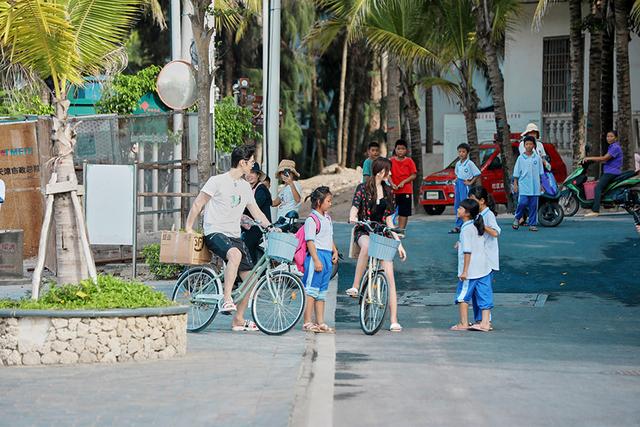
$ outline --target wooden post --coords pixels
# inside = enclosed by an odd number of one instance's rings
[[[89,244],[81,206],[78,198],[77,191],[72,191],[70,192],[73,204],[81,240],[82,247],[87,265],[89,274],[94,283],[97,283],[97,273]]]

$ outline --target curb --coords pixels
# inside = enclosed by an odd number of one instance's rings
[[[80,317],[85,318],[122,317],[136,317],[161,316],[183,314],[188,312],[189,307],[184,305],[177,305],[175,306],[138,308],[136,309],[118,309],[96,310],[92,309],[80,310],[39,310],[17,309],[4,309],[0,310],[0,318],[14,317],[18,318],[25,317],[40,317],[63,318],[76,318]]]
[[[289,420],[289,426],[329,427],[333,426],[333,406],[335,367],[335,334],[315,334],[307,333],[305,339],[305,349],[296,384],[294,401],[292,411]],[[335,326],[335,313],[338,281],[337,276],[330,283],[325,309],[325,321],[331,326]]]

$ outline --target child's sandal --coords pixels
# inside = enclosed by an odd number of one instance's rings
[[[335,329],[334,329],[330,327],[325,323],[322,324],[318,325],[317,326],[317,332],[320,333],[327,333],[331,334],[335,333]]]
[[[304,324],[302,330],[305,332],[314,332],[314,333],[318,332],[318,325],[314,323],[310,322]]]

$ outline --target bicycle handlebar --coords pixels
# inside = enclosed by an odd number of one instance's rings
[[[382,223],[374,221],[370,221],[358,221],[354,222],[355,225],[359,225],[363,226],[369,230],[369,232],[376,233],[376,229],[382,228],[382,233],[390,232],[395,233],[400,237],[404,237],[405,229],[390,227]]]

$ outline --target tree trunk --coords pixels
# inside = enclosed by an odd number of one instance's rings
[[[471,147],[470,157],[473,162],[479,167],[479,162],[478,141],[476,120],[477,114],[477,104],[466,105],[463,109],[463,113],[465,121],[466,128],[467,142]]]
[[[584,122],[584,71],[583,67],[584,51],[584,46],[582,34],[582,21],[581,0],[569,0],[570,20],[570,59],[571,81],[572,126],[571,134],[573,163],[575,167],[585,155]]]
[[[603,45],[601,65],[602,65],[601,76],[602,87],[601,88],[601,100],[600,109],[602,117],[601,120],[602,134],[600,140],[601,142],[599,146],[600,153],[606,152],[608,147],[606,140],[606,133],[614,128],[613,103],[614,79],[614,59],[615,37],[612,29],[607,29],[603,34]],[[594,147],[594,150],[598,151],[598,147]]]
[[[597,1],[593,1],[591,7],[591,12],[592,16],[590,28],[589,74],[588,112],[587,113],[587,143],[590,149],[590,153],[598,154],[602,143],[602,121],[601,116],[602,66],[603,32],[602,5]]]
[[[433,128],[434,124],[433,109],[433,87],[428,87],[425,92],[426,100],[425,105],[426,103],[426,153],[433,153]]]
[[[346,94],[347,101],[346,102],[343,131],[342,146],[342,151],[339,155],[341,156],[342,161],[339,165],[346,168],[347,158],[348,137],[349,135],[350,125],[352,117],[352,106],[354,95],[351,87]]]
[[[389,81],[388,66],[388,53],[383,52],[380,57],[380,64],[381,86],[382,98],[380,104],[381,108],[380,115],[380,124],[381,134],[379,139],[380,145],[380,155],[386,158],[387,154],[386,134],[387,130],[388,102],[389,99],[388,94]]]
[[[387,106],[387,124],[386,128],[387,132],[387,137],[386,139],[388,146],[393,147],[401,135],[400,122],[400,98],[399,94],[400,76],[400,72],[397,63],[391,55],[389,58],[388,69],[388,91],[386,104]]]
[[[500,147],[503,167],[503,184],[505,189],[510,189],[511,183],[511,174],[515,165],[515,157],[511,148],[510,129],[508,124],[505,100],[504,95],[504,78],[500,67],[499,60],[495,44],[491,39],[491,31],[495,18],[493,10],[494,9],[492,0],[482,0],[473,7],[477,31],[476,35],[479,43],[485,55],[492,90],[491,94],[494,106],[494,116],[496,125],[497,143]],[[514,208],[512,199],[507,196],[507,208],[510,213]]]
[[[88,277],[87,263],[83,254],[79,230],[70,193],[55,194],[53,208],[53,218],[56,228],[57,279],[59,284],[75,284]],[[69,100],[54,100],[55,117],[53,117],[52,136],[52,141],[54,148],[54,152],[58,159],[54,164],[54,170],[57,175],[57,182],[71,182],[77,185],[77,181],[73,161],[73,151],[76,143],[75,134],[68,120]]]
[[[623,150],[624,168],[633,168],[632,132],[631,121],[632,117],[631,110],[631,98],[630,75],[629,52],[628,47],[630,38],[629,27],[629,15],[631,3],[627,0],[614,0],[615,22],[615,43],[616,65],[618,111],[617,120],[618,139]]]
[[[207,29],[206,15],[210,2],[203,0],[192,1],[194,11],[190,18],[192,26],[195,45],[198,57],[198,67],[196,71],[198,119],[198,162],[197,169],[200,188],[212,175],[212,117],[210,111],[210,93],[213,80],[213,76],[209,69],[209,47],[213,33],[213,29]],[[190,0],[183,0],[183,4],[188,2]]]
[[[372,73],[370,89],[370,97],[371,113],[369,118],[368,135],[379,142],[381,123],[381,111],[382,89],[382,79],[381,75],[379,54],[374,52],[373,54],[372,67]]]
[[[233,96],[234,73],[235,67],[235,52],[233,48],[235,43],[234,38],[234,32],[227,30],[225,30],[226,55],[224,58],[224,92],[225,96]]]
[[[317,80],[317,59],[316,57],[312,69],[312,90],[311,109],[313,132],[315,143],[316,153],[315,157],[317,173],[320,173],[324,167],[324,158],[322,144],[322,136],[320,127],[319,104],[318,94],[319,90]]]
[[[349,47],[347,35],[345,33],[345,39],[343,43],[341,66],[339,97],[338,119],[337,138],[337,161],[340,166],[344,166],[346,162],[343,156],[343,146],[344,142],[343,137],[343,130],[345,126],[345,97],[348,60],[348,47]]]
[[[403,99],[406,103],[405,107],[409,121],[411,157],[416,166],[417,172],[417,176],[413,183],[413,197],[415,206],[419,207],[420,186],[424,175],[423,171],[422,152],[422,141],[419,118],[419,107],[415,95],[415,84],[409,72],[405,71],[401,77],[401,81],[404,94]]]

